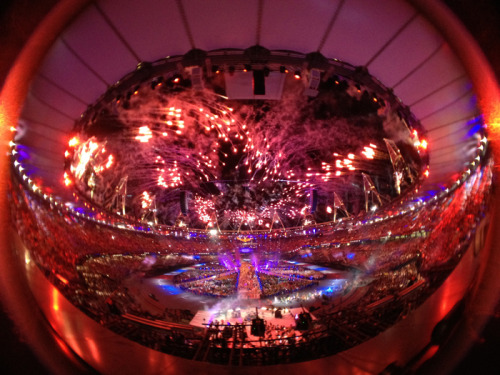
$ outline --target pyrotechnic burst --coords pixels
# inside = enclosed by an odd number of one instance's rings
[[[144,205],[148,197],[155,197],[157,217],[162,223],[173,224],[180,212],[180,190],[191,192],[191,208],[188,213],[190,225],[200,227],[216,224],[225,229],[252,228],[270,228],[277,217],[285,227],[304,223],[305,209],[310,205],[312,189],[317,193],[318,207],[314,220],[324,221],[332,219],[331,205],[335,194],[341,197],[351,211],[357,208],[352,204],[364,197],[362,173],[370,175],[376,186],[390,194],[391,177],[390,161],[382,140],[385,135],[382,125],[384,119],[375,112],[365,117],[357,115],[354,127],[350,117],[330,115],[336,104],[335,94],[329,91],[322,92],[313,100],[295,92],[286,92],[280,102],[263,101],[253,102],[231,101],[209,89],[197,92],[187,88],[173,90],[165,87],[140,86],[126,99],[115,100],[107,104],[108,109],[86,126],[83,132],[68,143],[72,149],[70,171],[79,189],[99,202],[109,201],[119,180],[127,175],[128,213],[140,218],[151,204]],[[89,137],[97,123],[102,124],[115,123],[112,136],[105,133]],[[357,92],[349,100],[357,101]],[[396,120],[391,118],[393,132]],[[419,147],[424,148],[424,141],[419,141]]]

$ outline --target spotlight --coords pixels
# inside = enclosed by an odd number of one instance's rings
[[[175,75],[172,80],[172,82],[176,84],[180,83],[181,79],[182,78],[178,75]]]
[[[301,73],[298,69],[296,72],[295,70],[294,77],[294,78],[298,80],[299,79],[301,79]]]
[[[282,73],[286,73],[284,74],[288,73],[288,71],[285,66],[280,66],[279,70],[281,74]]]
[[[219,66],[217,65],[212,65],[212,69],[211,67],[212,72],[218,74],[219,72]]]
[[[252,68],[250,64],[245,64],[244,66],[244,70],[242,71],[247,72],[252,70]]]
[[[161,86],[162,84],[163,78],[162,76],[158,76],[160,77],[156,77],[153,81],[152,79],[151,85],[151,89],[155,90],[154,89],[158,86]]]

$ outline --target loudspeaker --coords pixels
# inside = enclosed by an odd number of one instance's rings
[[[316,189],[312,189],[310,193],[310,213],[312,214],[316,211],[317,205],[317,199],[318,199],[317,195],[317,191]]]
[[[264,70],[254,70],[253,73],[253,87],[254,95],[265,95],[265,74]]]
[[[314,90],[318,90],[319,85],[321,77],[321,72],[317,69],[311,69],[309,79],[309,89]]]
[[[180,194],[180,208],[181,212],[183,215],[187,215],[188,209],[188,199],[187,192],[185,191],[181,191]]]
[[[265,327],[264,320],[259,318],[254,318],[253,320],[252,318],[251,333],[254,337],[255,336],[263,337],[265,334]]]
[[[296,330],[302,331],[307,330],[309,329],[312,322],[312,319],[309,313],[304,312],[299,314],[298,318],[295,320],[296,324]]]
[[[192,68],[191,73],[191,81],[193,89],[198,91],[203,90],[204,87],[202,75],[203,73],[202,67],[196,66]]]

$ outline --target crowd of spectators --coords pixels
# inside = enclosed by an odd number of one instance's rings
[[[194,281],[208,278],[222,274],[228,272],[228,269],[222,265],[216,262],[210,263],[199,266],[186,270],[174,276],[174,281],[176,284]]]
[[[439,285],[453,269],[470,243],[476,227],[485,214],[490,180],[478,177],[459,186],[446,197],[391,219],[322,233],[301,239],[287,238],[274,241],[270,238],[255,238],[257,253],[269,243],[268,251],[275,254],[277,250],[284,259],[299,259],[303,262],[351,270],[353,275],[352,289],[363,290],[354,303],[340,303],[337,295],[320,295],[308,306],[317,318],[300,339],[291,340],[289,326],[283,331],[269,325],[261,345],[255,340],[242,348],[242,362],[253,359],[267,364],[298,360],[309,354],[313,357],[329,354],[356,345],[386,329],[407,314],[409,310],[423,302]],[[83,219],[32,194],[21,184],[12,184],[10,190],[12,223],[34,261],[54,285],[75,305],[97,321],[123,335],[158,350],[193,358],[199,353],[206,353],[207,360],[229,360],[231,345],[224,349],[220,343],[207,344],[203,339],[206,332],[185,333],[180,327],[162,331],[124,319],[123,314],[133,314],[153,321],[161,319],[187,325],[194,312],[172,308],[153,316],[132,297],[123,282],[133,275],[147,276],[149,272],[172,270],[195,265],[203,257],[214,260],[222,249],[226,253],[237,247],[237,240],[226,238],[218,242],[208,238],[192,238],[169,236],[125,230]],[[234,294],[238,287],[238,273],[233,270],[195,280],[186,280],[178,285],[196,293],[219,296]],[[258,272],[264,295],[296,290],[297,286],[307,287],[318,280],[304,278],[279,276]],[[268,344],[270,333],[276,345]],[[273,336],[280,331],[280,338]]]
[[[318,281],[304,278],[300,278],[292,276],[275,276],[271,275],[261,272],[257,272],[262,291],[262,297],[271,297],[286,294],[292,293],[312,286],[318,285]]]
[[[237,271],[227,271],[226,273],[220,274],[206,278],[176,284],[182,289],[195,294],[216,297],[227,297],[235,294],[237,289],[238,275]]]
[[[260,273],[264,273],[270,275],[286,277],[297,279],[302,278],[300,279],[321,280],[326,276],[322,272],[309,268],[287,262],[279,261],[274,261],[272,262],[268,262],[258,268]]]

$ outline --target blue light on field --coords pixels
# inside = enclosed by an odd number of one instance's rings
[[[178,269],[180,270],[173,271],[167,274],[168,275],[176,275],[182,273],[186,271],[186,269]]]
[[[350,253],[348,254],[347,255],[347,259],[352,260],[355,256],[355,254],[354,253]]]
[[[324,287],[320,289],[323,293],[328,294],[337,293],[341,291],[345,282],[345,280],[339,279],[335,280],[333,280],[329,285],[325,285]]]
[[[177,295],[183,292],[182,291],[182,290],[172,285],[168,285],[168,284],[166,285],[160,285],[161,289],[167,293],[171,295]]]
[[[329,270],[328,268],[316,266],[309,266],[311,267],[307,267],[316,271],[325,271]]]

